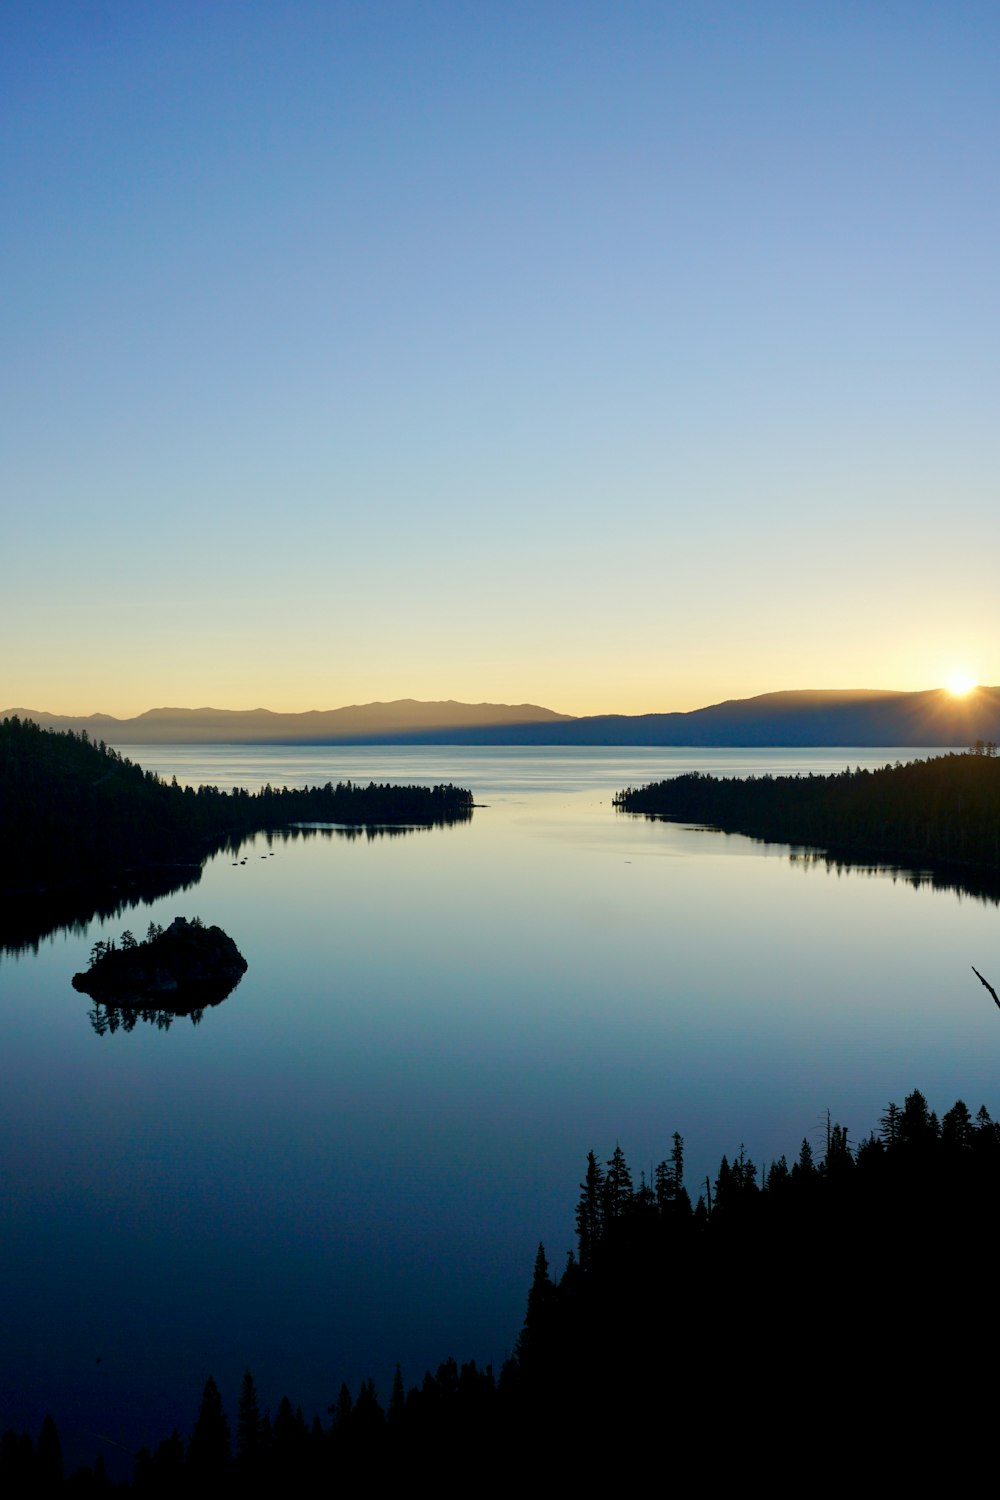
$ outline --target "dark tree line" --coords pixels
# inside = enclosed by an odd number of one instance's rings
[[[257,1481],[303,1493],[426,1481],[492,1492],[533,1475],[575,1484],[636,1483],[651,1465],[683,1488],[754,1482],[779,1493],[843,1486],[898,1489],[903,1482],[946,1491],[974,1481],[993,1454],[992,1348],[998,1319],[994,1240],[1000,1207],[1000,1123],[959,1101],[939,1119],[918,1091],[886,1107],[875,1130],[855,1143],[844,1125],[829,1121],[821,1150],[804,1140],[795,1158],[756,1164],[741,1147],[692,1198],[684,1184],[684,1141],[676,1134],[667,1157],[637,1183],[619,1145],[605,1163],[589,1154],[576,1208],[576,1246],[557,1275],[539,1245],[522,1331],[501,1372],[448,1360],[408,1391],[398,1368],[385,1404],[369,1379],[353,1394],[343,1385],[324,1413],[308,1418],[284,1396],[273,1415],[264,1409],[247,1370],[231,1423],[214,1379],[208,1379],[186,1443],[178,1431],[136,1456],[131,1491],[148,1496],[196,1494]],[[0,1481],[5,1493],[33,1493],[37,1475],[56,1488],[61,1471],[58,1433],[49,1417],[38,1439],[8,1431],[0,1444]],[[81,1494],[107,1491],[100,1465],[66,1481]]]
[[[345,783],[300,789],[264,787],[257,792],[184,787],[144,770],[112,748],[79,735],[49,731],[16,716],[0,722],[0,845],[5,853],[2,887],[10,892],[58,888],[61,884],[121,877],[124,873],[187,865],[196,870],[208,854],[251,834],[301,821],[371,825],[390,823],[439,824],[471,817],[473,794],[455,786],[417,787]]]
[[[614,804],[621,810],[655,817],[696,821],[767,840],[820,846],[835,851],[856,851],[883,859],[975,866],[1000,872],[1000,765],[993,746],[979,744],[969,752],[870,770],[860,768],[829,776],[807,775],[722,778],[696,772],[618,793]]]

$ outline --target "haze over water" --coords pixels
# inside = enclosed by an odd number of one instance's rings
[[[778,846],[616,814],[612,793],[682,769],[826,771],[913,757],[911,751],[649,751],[170,746],[134,757],[169,777],[226,786],[379,779],[467,785],[480,805],[467,825],[395,835],[256,838],[243,865],[215,856],[196,887],[0,963],[0,1136],[8,1211],[0,1258],[5,1297],[0,1332],[0,1426],[36,1426],[51,1407],[69,1451],[91,1461],[98,1431],[131,1448],[191,1422],[204,1376],[214,1372],[231,1413],[246,1364],[273,1412],[285,1392],[310,1415],[371,1373],[384,1398],[397,1358],[409,1383],[448,1355],[500,1363],[516,1335],[539,1238],[557,1267],[573,1240],[573,1210],[588,1148],[605,1158],[618,1140],[637,1176],[667,1154],[674,1129],[686,1137],[689,1190],[743,1144],[757,1163],[797,1150],[803,1135],[822,1149],[826,1108],[858,1139],[888,1102],[919,1086],[939,1112],[959,1098],[1000,1112],[998,1015],[969,966],[996,980],[997,907],[891,873],[838,873]],[[236,992],[202,1019],[97,1036],[70,981],[96,939],[182,914],[222,925],[250,963]]]

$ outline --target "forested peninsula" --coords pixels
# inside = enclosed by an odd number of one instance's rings
[[[833,775],[752,776],[745,778],[725,778],[694,772],[618,793],[613,803],[622,812],[644,814],[651,818],[696,822],[770,841],[823,847],[832,853],[852,853],[895,862],[915,861],[936,866],[968,866],[1000,873],[1000,764],[994,743],[978,743],[970,751],[871,770],[858,768]]]
[[[182,787],[142,768],[102,742],[93,743],[85,733],[53,732],[15,716],[0,721],[0,844],[5,854],[1,889],[10,892],[48,890],[69,884],[113,879],[128,871],[147,871],[187,865],[197,868],[208,854],[253,834],[298,822],[367,825],[410,823],[427,826],[469,819],[473,805],[472,792],[449,785],[428,787],[341,783],[302,789],[263,787],[259,792]]]
[[[130,1492],[142,1495],[200,1494],[263,1483],[301,1493],[419,1481],[495,1494],[531,1473],[589,1487],[604,1475],[632,1484],[670,1469],[684,1484],[765,1483],[765,1494],[854,1484],[862,1470],[874,1488],[908,1481],[952,1489],[976,1479],[993,1446],[993,1389],[982,1368],[998,1322],[992,1247],[1000,1204],[1000,1126],[982,1106],[975,1117],[961,1100],[939,1118],[917,1090],[901,1105],[888,1103],[875,1129],[857,1139],[828,1117],[817,1149],[806,1138],[792,1158],[756,1164],[742,1147],[691,1195],[684,1182],[684,1141],[675,1133],[668,1157],[636,1179],[619,1145],[604,1163],[589,1154],[576,1205],[576,1243],[558,1274],[539,1245],[522,1331],[501,1370],[448,1360],[408,1389],[399,1368],[385,1403],[371,1380],[334,1392],[325,1412],[308,1417],[285,1395],[272,1413],[264,1407],[251,1371],[245,1371],[231,1423],[214,1377],[192,1401],[186,1440],[180,1429],[134,1454]],[[65,1481],[58,1425],[50,1416],[37,1434],[8,1430],[0,1443],[0,1480],[7,1493],[108,1493],[104,1458]]]

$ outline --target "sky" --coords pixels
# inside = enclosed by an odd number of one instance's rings
[[[0,481],[3,487],[0,706],[125,715],[163,705],[299,710],[405,697],[542,704],[566,713],[669,711],[790,687],[938,687],[957,671],[996,684],[1000,470],[998,396],[1000,10],[992,5],[587,2],[121,0],[116,4],[13,1],[0,9],[0,276]]]

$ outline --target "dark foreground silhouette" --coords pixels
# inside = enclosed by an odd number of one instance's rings
[[[978,744],[972,751],[871,770],[860,769],[830,776],[809,775],[720,778],[695,772],[617,794],[615,804],[621,811],[658,818],[700,822],[769,841],[820,846],[833,852],[854,852],[877,859],[1000,872],[1000,762],[993,744]]]
[[[993,1347],[997,1321],[995,1242],[1000,1203],[1000,1127],[983,1107],[974,1118],[961,1101],[939,1119],[916,1091],[901,1106],[889,1103],[875,1131],[854,1145],[845,1126],[828,1122],[821,1154],[804,1141],[796,1158],[758,1166],[741,1149],[692,1202],[684,1182],[683,1140],[676,1134],[668,1157],[637,1183],[617,1145],[605,1165],[590,1154],[576,1209],[577,1247],[557,1277],[539,1246],[522,1334],[501,1373],[449,1360],[407,1391],[399,1370],[385,1405],[369,1380],[353,1395],[343,1385],[325,1412],[309,1419],[285,1397],[271,1416],[264,1411],[248,1370],[231,1422],[211,1376],[186,1443],[177,1432],[135,1456],[133,1493],[179,1496],[259,1483],[297,1494],[424,1480],[441,1492],[497,1492],[527,1478],[576,1485],[652,1483],[713,1491],[723,1484],[766,1485],[766,1493],[830,1493],[842,1488],[897,1492],[903,1482],[943,1494],[979,1480],[993,1450]],[[62,1464],[57,1429],[49,1417],[37,1438],[7,1431],[0,1444],[0,1482],[11,1495],[60,1487]],[[69,1481],[77,1494],[105,1493],[107,1481],[102,1461]]]

